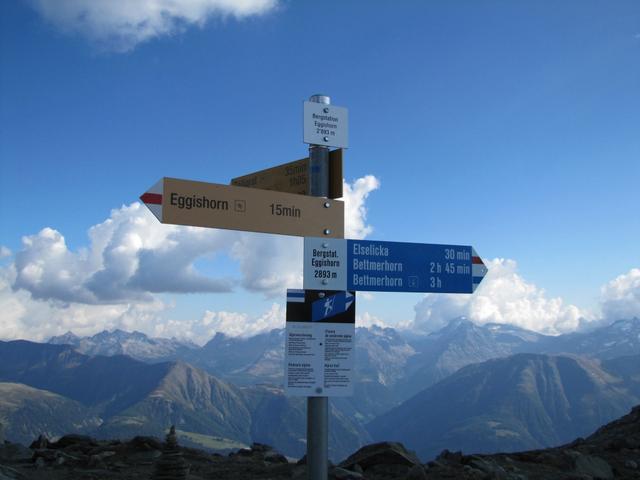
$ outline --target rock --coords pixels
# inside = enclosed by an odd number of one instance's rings
[[[10,443],[12,442],[6,442],[0,445],[0,461],[8,463],[13,462],[24,460],[32,459],[33,452],[29,449],[20,444]]]
[[[364,478],[362,474],[352,471],[339,467],[334,467],[329,473],[329,478],[333,480],[361,480]]]
[[[45,467],[46,465],[46,463],[43,457],[39,457],[35,459],[35,463],[34,464],[36,469],[41,469]]]
[[[251,457],[253,454],[253,450],[250,448],[242,448],[237,451],[238,452],[232,453],[231,452],[230,456]]]
[[[90,456],[88,462],[88,466],[92,468],[99,467],[105,467],[105,465],[103,459],[100,455],[96,454]]]
[[[41,458],[45,463],[51,463],[55,461],[60,455],[58,451],[54,450],[44,449],[39,450],[35,450],[33,453],[33,460],[36,461]]]
[[[582,455],[575,460],[575,469],[576,473],[588,475],[594,478],[606,480],[615,478],[611,466],[606,461],[599,457],[587,455]]]
[[[264,453],[264,461],[268,462],[269,463],[288,463],[288,461],[286,457],[278,452],[274,450],[270,450]]]
[[[254,452],[260,452],[265,453],[274,449],[272,447],[268,445],[255,442],[251,444],[250,450]]]
[[[38,438],[33,442],[32,441],[31,445],[28,447],[33,450],[38,449],[45,449],[49,448],[50,443],[46,435],[44,434],[40,434]]]
[[[291,480],[308,480],[308,478],[306,466],[302,465],[297,465],[296,468],[295,466],[291,475]]]
[[[638,469],[638,463],[632,460],[626,460],[624,464],[625,468],[634,469]]]
[[[427,480],[427,475],[425,469],[420,465],[414,465],[409,471],[406,476],[406,480]]]
[[[449,463],[457,463],[457,464],[461,463],[463,456],[461,451],[451,452],[445,448],[441,453],[435,460],[444,460]]]
[[[5,441],[4,426],[1,422],[0,424],[0,445],[4,443]]]
[[[27,478],[16,470],[7,466],[0,465],[0,480],[23,480]]]
[[[640,434],[638,437],[634,438],[627,438],[627,444],[629,448],[634,449],[640,449]]]
[[[395,442],[381,442],[363,447],[339,464],[340,467],[351,470],[355,464],[359,464],[365,472],[372,466],[377,465],[402,465],[410,467],[414,465],[420,465],[420,461],[413,452],[408,451],[401,443]]]
[[[167,435],[165,444],[161,455],[156,462],[154,472],[152,476],[152,480],[186,480],[189,474],[189,467],[184,460],[183,455],[178,446],[177,437],[174,426],[171,426],[170,431]]]
[[[485,473],[492,479],[499,480],[505,480],[509,478],[509,476],[505,470],[501,466],[486,458],[483,458],[473,455],[469,463],[472,467]]]
[[[139,451],[162,450],[162,444],[157,438],[148,436],[136,436],[129,441],[128,444],[133,450]]]
[[[96,440],[90,437],[85,435],[70,434],[62,437],[56,442],[50,444],[48,448],[58,449],[62,449],[70,447],[78,447],[81,449],[88,449],[92,447],[99,446]]]
[[[306,454],[296,462],[296,465],[306,465],[307,463],[307,458]],[[328,460],[328,467],[329,469],[333,467],[335,465],[330,461],[332,460]]]
[[[411,468],[410,466],[401,464],[375,464],[377,465],[372,465],[365,470],[365,478],[370,479],[405,479]]]

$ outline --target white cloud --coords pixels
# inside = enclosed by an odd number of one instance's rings
[[[633,268],[628,273],[621,275],[607,283],[601,290],[601,307],[604,318],[611,321],[622,319],[629,319],[635,317],[640,317],[640,268]]]
[[[174,305],[165,303],[156,298],[149,302],[111,304],[105,305],[70,303],[66,304],[53,300],[34,300],[26,290],[15,291],[11,287],[15,273],[10,269],[0,269],[0,310],[2,314],[0,325],[0,340],[26,339],[36,341],[45,341],[52,336],[64,334],[69,330],[80,336],[91,335],[103,330],[121,329],[129,331],[138,330],[151,336],[172,337],[190,340],[201,345],[209,340],[218,332],[233,336],[249,336],[276,328],[282,328],[285,323],[285,311],[280,305],[275,304],[263,314],[257,317],[237,312],[217,312],[205,311],[201,318],[196,320],[176,320],[169,318]]]
[[[191,321],[177,320],[170,320],[156,325],[152,332],[153,336],[164,337],[176,337],[190,340],[197,344],[202,345],[214,337],[216,333],[220,332],[230,336],[239,337],[248,337],[277,328],[283,328],[285,324],[285,309],[275,302],[268,311],[257,317],[251,316],[245,313],[221,311],[206,311],[200,319]]]
[[[353,239],[362,239],[368,236],[373,230],[372,226],[366,224],[367,210],[365,203],[370,193],[380,187],[380,182],[374,175],[367,175],[356,180],[350,185],[344,181],[343,190],[345,205],[345,237]]]
[[[378,317],[369,313],[369,312],[365,311],[364,313],[356,315],[356,326],[359,327],[372,328],[370,327],[377,326],[383,328],[391,327],[393,325],[390,325]]]
[[[6,258],[11,256],[12,254],[11,250],[8,248],[2,245],[0,245],[0,259]]]
[[[413,328],[420,331],[434,331],[444,326],[453,318],[464,316],[478,324],[493,323],[510,324],[543,333],[555,334],[573,331],[580,326],[585,313],[573,305],[566,305],[561,298],[547,298],[544,290],[528,282],[517,273],[517,264],[514,260],[497,259],[488,262],[488,273],[474,295],[427,294],[424,299],[415,306],[416,313]]]
[[[277,6],[277,0],[30,0],[31,5],[42,17],[64,32],[79,33],[107,49],[117,51],[128,51],[138,44],[153,38],[178,33],[191,26],[202,26],[212,17],[233,17],[240,19],[269,12]]]
[[[28,290],[35,299],[88,304],[135,302],[153,302],[151,293],[166,292],[229,292],[235,282],[225,277],[212,278],[202,275],[194,268],[194,262],[199,258],[230,248],[238,234],[233,232],[161,225],[142,204],[136,203],[112,211],[110,218],[89,230],[90,246],[75,252],[68,250],[62,233],[46,227],[37,234],[24,237],[22,249],[16,253],[14,265],[16,273],[14,288]]]
[[[11,288],[15,275],[13,268],[0,269],[0,311],[2,311],[2,320],[0,324],[0,339],[27,339],[37,341],[43,341],[54,335],[60,335],[70,330],[79,335],[89,335],[105,329],[110,330],[117,329],[151,331],[156,321],[170,306],[158,300],[142,303],[125,303],[114,305],[95,305],[76,303],[62,303],[58,301],[34,300],[28,291],[22,290],[15,291]]]

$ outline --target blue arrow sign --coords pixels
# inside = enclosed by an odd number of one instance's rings
[[[347,311],[353,302],[354,296],[352,293],[346,291],[342,291],[332,295],[330,295],[315,301],[312,303],[311,320],[314,321],[321,321],[330,318]]]
[[[471,246],[354,240],[305,238],[304,279],[304,289],[315,289],[402,292],[473,293],[487,272],[487,268]]]

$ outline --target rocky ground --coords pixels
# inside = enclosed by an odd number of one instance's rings
[[[306,467],[303,462],[292,462],[266,445],[256,444],[249,448],[224,456],[178,446],[170,433],[164,443],[153,437],[137,437],[129,441],[98,441],[86,436],[68,435],[52,443],[42,436],[28,448],[7,442],[0,446],[0,480],[14,479],[35,480],[122,480],[145,479],[162,480],[185,479],[193,480],[218,479],[306,479]],[[459,452],[442,452],[436,459],[423,464],[400,444],[387,442],[364,447],[339,464],[330,468],[330,478],[338,480],[367,479],[371,480],[474,479],[552,480],[559,479],[640,479],[640,405],[627,415],[603,427],[586,439],[578,439],[570,444],[555,448],[517,453],[485,455],[464,455]]]

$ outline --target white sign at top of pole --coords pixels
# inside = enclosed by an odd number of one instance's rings
[[[347,108],[326,104],[304,101],[304,143],[339,148],[348,148],[348,112]]]

